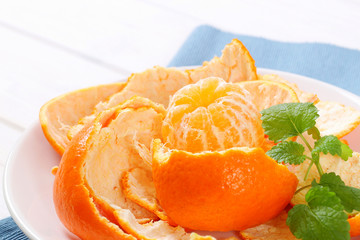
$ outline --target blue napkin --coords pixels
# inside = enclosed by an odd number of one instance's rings
[[[1,220],[0,221],[0,239],[3,240],[28,240],[28,239],[22,231],[20,230],[11,217]]]
[[[212,59],[215,55],[220,56],[222,50],[226,44],[230,43],[233,38],[236,38],[243,42],[253,58],[257,67],[266,68],[299,74],[317,79],[332,84],[356,94],[360,96],[360,51],[321,43],[294,43],[275,41],[262,38],[224,32],[210,26],[203,25],[196,28],[191,34],[172,60],[169,65],[174,66],[201,65],[203,61]]]
[[[192,33],[180,49],[169,65],[174,66],[201,65],[203,61],[212,59],[215,55],[220,56],[222,50],[226,44],[230,43],[233,38],[237,38],[243,42],[256,62],[257,67],[267,68],[300,74],[330,83],[345,89],[354,93],[360,96],[360,51],[340,47],[328,44],[316,43],[291,43],[275,41],[261,38],[224,32],[209,26],[198,26]],[[17,226],[11,218],[7,218],[0,221],[0,235],[2,240],[19,240],[28,239]]]

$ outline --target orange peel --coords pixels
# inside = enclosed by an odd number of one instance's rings
[[[40,123],[44,134],[51,146],[61,155],[62,155],[66,147],[69,143],[71,139],[66,136],[71,126],[76,125],[81,118],[91,114],[95,105],[100,102],[105,101],[112,95],[122,90],[126,84],[122,83],[113,83],[111,84],[101,85],[82,89],[70,92],[57,97],[49,101],[41,107],[39,115]]]
[[[256,80],[254,81],[244,81],[237,84],[246,89],[250,94],[252,102],[253,102],[259,111],[270,107],[277,104],[295,102],[299,102],[296,92],[292,88],[287,85],[283,83],[265,80]]]
[[[153,141],[153,179],[156,190],[157,197],[161,205],[171,220],[183,227],[191,229],[215,231],[241,230],[258,225],[267,221],[279,214],[289,202],[295,191],[298,180],[284,165],[280,165],[274,160],[267,156],[261,148],[233,148],[223,151],[194,153],[178,150],[169,150],[158,139]]]
[[[267,74],[265,75],[259,75],[259,79],[262,80],[268,80],[270,81],[282,83],[287,85],[293,89],[296,93],[298,97],[300,102],[311,102],[316,103],[320,100],[319,99],[316,94],[306,92],[302,90],[294,83],[292,83],[286,80],[275,74]]]
[[[319,109],[319,117],[316,121],[316,125],[322,135],[336,135],[339,139],[343,137],[351,132],[360,125],[360,111],[348,106],[343,106],[345,105],[335,102],[321,101],[314,105]]]

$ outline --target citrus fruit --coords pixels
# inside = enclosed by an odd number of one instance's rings
[[[306,92],[302,90],[294,83],[292,83],[282,78],[275,74],[268,74],[264,75],[259,75],[259,79],[261,80],[265,80],[282,83],[287,85],[293,89],[296,93],[298,97],[300,102],[311,102],[315,103],[319,101],[319,100],[316,94]]]
[[[117,105],[134,96],[139,96],[148,98],[153,101],[167,106],[171,95],[187,84],[196,82],[201,79],[214,76],[218,76],[229,82],[236,82],[248,80],[253,80],[257,78],[256,69],[254,62],[249,53],[242,43],[237,40],[233,40],[230,44],[226,45],[220,58],[216,57],[209,62],[205,62],[204,66],[190,70],[183,71],[175,68],[166,68],[158,66],[139,73],[135,73],[130,76],[123,90],[110,98],[105,102],[101,102],[95,106],[94,114],[84,117],[77,125],[72,127],[70,132],[70,137],[75,135],[85,125],[93,119],[95,114],[101,111]]]
[[[290,87],[283,83],[265,80],[257,80],[253,81],[245,81],[238,83],[241,86],[246,89],[250,93],[251,99],[259,111],[270,107],[277,104],[295,102],[299,102],[296,92]]]
[[[199,152],[209,150],[222,150],[233,147],[245,146],[250,147],[261,146],[264,142],[264,133],[261,125],[260,114],[248,96],[248,92],[238,85],[229,83],[219,78],[212,77],[204,79],[194,84],[189,85],[181,89],[174,94],[170,101],[166,116],[163,122],[162,133],[163,138],[170,148],[179,149],[194,152]]]
[[[261,224],[271,219],[281,212],[292,198],[298,181],[295,175],[288,170],[286,166],[277,164],[276,161],[267,156],[262,148],[237,147],[221,151],[207,151],[199,153],[193,153],[174,149],[170,150],[162,144],[160,140],[156,138],[153,142],[153,179],[158,200],[170,219],[181,226],[190,229],[216,231],[241,230]]]
[[[126,197],[120,183],[123,174],[127,172],[133,172],[132,169],[141,169],[145,175],[151,175],[151,170],[134,146],[134,139],[145,147],[149,148],[151,140],[155,137],[159,137],[161,124],[165,111],[161,105],[153,103],[147,99],[136,97],[127,101],[123,104],[99,113],[92,123],[84,127],[74,138],[66,150],[55,176],[53,196],[54,203],[57,214],[64,225],[72,232],[83,239],[179,239],[186,240],[197,239],[202,240],[203,236],[194,236],[188,233],[181,227],[173,227],[164,221],[158,220],[157,216]],[[134,173],[133,177],[140,181],[139,174]]]
[[[255,62],[246,48],[242,43],[242,42],[234,38],[231,43],[227,44],[224,48],[221,57],[214,57],[211,61],[203,63],[203,66],[192,70],[188,70],[189,75],[192,82],[196,82],[202,79],[209,77],[218,77],[223,79],[228,82],[237,82],[257,79],[257,74],[255,64]]]
[[[125,84],[121,83],[113,83],[111,84],[101,85],[78,90],[61,95],[51,100],[42,106],[39,116],[40,123],[44,134],[48,141],[57,152],[62,155],[66,147],[70,141],[67,137],[67,133],[71,126],[76,125],[80,119],[92,113],[94,106],[100,102],[104,101],[112,95],[122,90]]]

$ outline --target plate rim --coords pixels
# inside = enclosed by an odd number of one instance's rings
[[[39,124],[38,120],[34,120],[26,129],[22,134],[20,138],[19,138],[10,152],[6,161],[3,177],[3,187],[4,199],[7,207],[12,218],[17,225],[28,238],[31,239],[40,240],[32,230],[28,228],[19,215],[18,211],[16,209],[11,201],[11,195],[9,190],[10,186],[7,182],[11,182],[9,174],[10,174],[9,169],[11,168],[11,164],[14,164],[15,154],[19,149],[22,144],[26,139],[30,132],[34,130],[38,125]]]
[[[9,190],[11,181],[9,175],[9,170],[14,163],[16,154],[22,144],[27,138],[30,132],[34,130],[39,124],[39,120],[34,120],[26,129],[21,136],[16,142],[12,148],[7,158],[5,165],[3,177],[3,188],[4,198],[5,202],[10,214],[14,221],[17,225],[29,239],[41,240],[23,221],[19,215],[19,210],[15,207],[11,201],[12,198]],[[264,68],[257,68],[258,72],[262,75],[267,74],[275,74],[281,76],[288,76],[291,78],[303,78],[309,81],[314,81],[318,84],[326,87],[341,93],[341,94],[351,98],[354,102],[358,102],[360,106],[360,96],[341,88],[329,83],[318,80],[314,78],[302,75],[284,71],[272,69]],[[199,66],[183,66],[176,68],[182,69],[186,69],[193,68]],[[126,81],[127,77],[119,80],[119,82]]]

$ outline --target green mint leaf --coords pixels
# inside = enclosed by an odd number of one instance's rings
[[[343,143],[341,144],[342,152],[340,157],[344,160],[347,161],[349,157],[352,157],[353,152],[351,148],[346,144]]]
[[[283,162],[289,164],[293,164],[298,165],[305,161],[305,157],[304,153],[305,149],[302,145],[296,142],[289,141],[285,141],[280,143],[267,152],[266,154],[277,161],[278,163],[282,163]]]
[[[350,240],[350,233],[349,235],[350,225],[347,220],[348,216],[343,210],[340,200],[335,193],[329,191],[328,187],[316,186],[309,190],[305,197],[308,205],[299,204],[294,206],[288,213],[287,224],[295,237],[305,240],[321,240],[325,239],[340,240]]]
[[[326,187],[328,187],[330,191],[335,193],[340,200],[346,211],[350,213],[354,210],[360,211],[360,189],[354,188],[355,187],[346,186],[345,184],[339,176],[332,172],[330,173],[326,173],[321,176],[320,181],[321,182],[317,183],[316,184],[315,179],[312,184],[313,186],[320,185]]]
[[[314,126],[315,126],[315,120],[319,117],[317,108],[311,103],[285,103],[283,104],[275,105],[269,108],[265,109],[261,111],[262,116],[261,118],[263,127],[270,140],[277,142],[285,140],[291,137],[297,136],[301,134]]]
[[[312,154],[314,153],[318,153],[322,152],[322,153],[326,154],[330,153],[332,155],[336,155],[340,156],[343,160],[347,160],[348,158],[352,156],[352,150],[345,144],[340,141],[337,137],[332,135],[328,135],[321,138],[317,141],[315,143],[314,150],[313,148]]]
[[[315,126],[307,130],[307,133],[313,137],[313,139],[318,140],[321,138],[320,133],[317,127]]]

